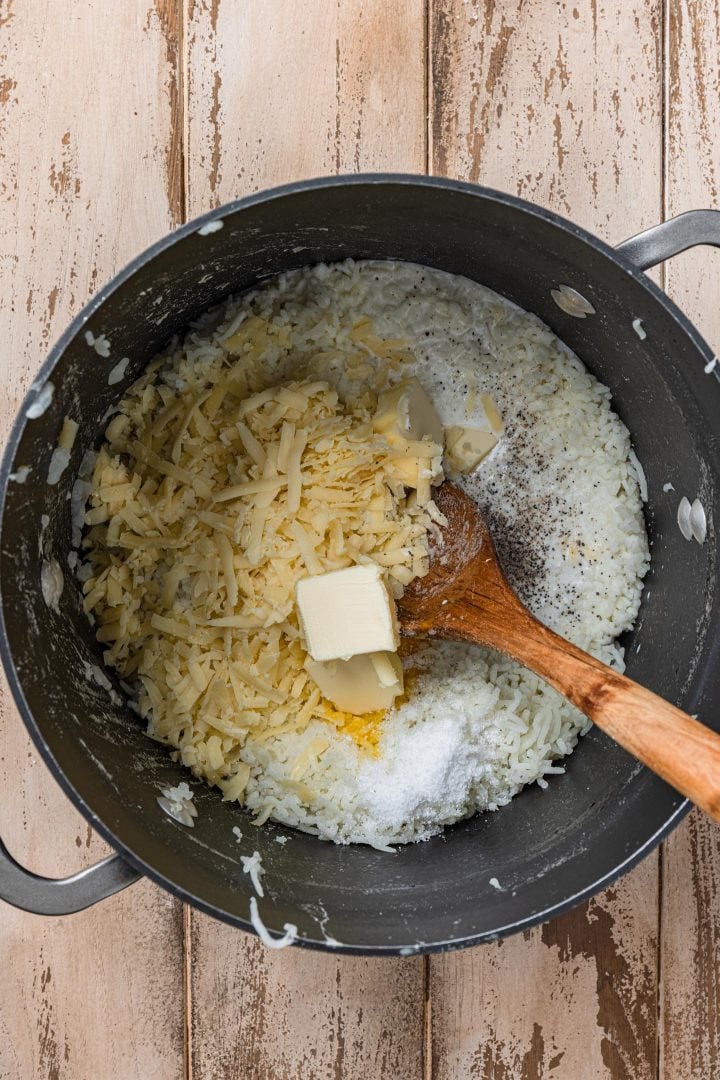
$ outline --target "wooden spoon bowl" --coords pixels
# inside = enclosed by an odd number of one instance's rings
[[[613,739],[715,819],[720,820],[720,736],[663,699],[584,652],[540,623],[519,600],[503,574],[489,530],[478,507],[458,487],[447,481],[435,492],[435,503],[449,521],[442,534],[442,542],[432,546],[429,574],[412,582],[397,605],[402,633],[409,636],[457,639],[492,647],[524,664],[561,693]]]

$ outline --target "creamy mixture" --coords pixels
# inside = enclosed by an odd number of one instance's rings
[[[430,435],[397,450],[376,423],[384,394],[414,378],[434,407],[444,429],[444,466],[485,511],[510,582],[540,620],[620,670],[624,659],[615,638],[634,623],[649,559],[636,466],[627,430],[610,408],[610,394],[539,320],[471,281],[409,264],[347,262],[293,273],[204,317],[126,393],[95,467],[85,546],[86,608],[95,614],[107,659],[132,687],[150,734],[170,745],[186,765],[263,820],[272,818],[336,841],[387,845],[425,838],[455,820],[508,802],[524,785],[561,771],[587,721],[536,676],[489,650],[451,642],[400,647],[401,672],[381,658],[394,655],[391,629],[385,626],[371,674],[390,694],[377,709],[357,715],[334,707],[307,651],[307,629],[297,620],[296,582],[348,567],[375,567],[393,595],[426,569],[429,538],[443,525],[432,500],[432,484],[441,478],[439,448]],[[475,453],[477,469],[462,472]]]

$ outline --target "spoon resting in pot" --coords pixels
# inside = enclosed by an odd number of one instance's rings
[[[614,740],[716,820],[720,820],[720,736],[663,699],[592,657],[540,623],[519,600],[503,574],[490,533],[478,508],[459,488],[446,480],[434,494],[435,503],[447,519],[442,545],[431,551],[429,574],[410,583],[398,605],[401,632],[408,636],[460,639],[491,647],[524,664],[560,692]]]

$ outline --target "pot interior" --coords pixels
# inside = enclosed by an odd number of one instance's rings
[[[107,411],[160,348],[203,310],[283,270],[347,257],[408,260],[469,277],[501,293],[544,320],[610,389],[647,476],[652,563],[636,628],[626,641],[629,675],[714,726],[717,698],[712,678],[717,652],[714,514],[718,476],[719,382],[702,371],[707,358],[684,324],[643,279],[626,271],[576,229],[508,198],[457,184],[396,179],[310,183],[217,212],[223,227],[212,231],[192,226],[141,259],[90,306],[86,323],[76,323],[43,370],[56,389],[45,414],[17,425],[5,464],[0,571],[6,663],[32,733],[90,819],[155,877],[221,918],[246,925],[252,889],[238,858],[259,850],[266,870],[262,919],[274,931],[291,921],[307,943],[324,943],[327,936],[359,950],[413,951],[487,939],[538,918],[594,889],[645,850],[682,806],[682,799],[599,732],[591,730],[545,793],[533,786],[501,810],[457,824],[432,841],[402,847],[393,855],[361,847],[339,847],[270,823],[259,829],[205,785],[193,783],[199,815],[193,830],[171,821],[156,804],[160,788],[190,777],[147,737],[111,674],[116,701],[94,680],[92,668],[102,669],[101,651],[82,611],[80,589],[67,565],[71,542],[70,492],[84,450],[99,444]],[[81,423],[70,465],[56,487],[46,484],[49,461],[65,414]],[[680,496],[702,499],[709,531],[705,546],[683,540],[675,520]],[[39,585],[42,561],[56,557],[66,578],[58,613],[45,605]],[[582,319],[566,315],[550,296],[563,283],[580,291],[596,311]],[[110,339],[111,359],[102,359],[85,341],[86,330]],[[122,356],[130,359],[123,382],[108,386],[108,372]],[[25,483],[8,482],[8,471],[33,466]],[[231,829],[239,823],[244,836],[239,845]],[[273,842],[282,833],[291,838],[285,846]],[[642,319],[645,339],[632,326]]]

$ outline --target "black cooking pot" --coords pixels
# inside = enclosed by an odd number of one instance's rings
[[[406,845],[392,855],[361,846],[341,847],[269,823],[261,828],[203,784],[193,783],[198,814],[193,830],[169,819],[156,804],[160,788],[190,778],[164,749],[148,739],[111,673],[115,694],[98,684],[89,665],[102,666],[101,652],[81,608],[81,592],[67,565],[71,542],[70,491],[85,449],[99,444],[107,411],[158,350],[203,310],[284,270],[344,258],[408,260],[469,277],[508,297],[546,322],[609,388],[647,475],[652,563],[636,628],[626,641],[629,675],[718,728],[718,605],[714,515],[720,472],[720,389],[717,376],[704,370],[714,356],[688,321],[642,270],[694,244],[720,244],[720,212],[696,212],[659,226],[613,250],[575,225],[519,199],[458,182],[413,176],[359,176],[300,183],[235,202],[178,230],[140,256],[90,302],[60,340],[39,374],[10,436],[0,476],[2,503],[0,571],[2,657],[17,705],[40,752],[72,801],[119,854],[63,883],[41,879],[20,868],[0,844],[0,896],[25,909],[54,914],[79,910],[144,875],[206,912],[248,930],[251,887],[238,858],[259,850],[266,870],[260,916],[273,932],[295,923],[301,944],[363,952],[406,954],[464,946],[498,937],[547,919],[607,885],[650,851],[683,817],[688,803],[595,729],[589,733],[546,793],[533,786],[497,813],[481,814],[424,843]],[[683,496],[702,499],[710,525],[705,546],[684,540],[676,524],[677,502]],[[46,484],[49,462],[65,414],[81,424],[70,465],[56,486]],[[55,557],[66,580],[57,611],[46,605],[40,586],[42,563]],[[52,401],[40,417],[29,420],[26,410],[50,380],[55,385]],[[86,330],[110,340],[112,359],[103,359],[86,343]],[[108,372],[122,356],[130,359],[121,383],[108,386]],[[33,468],[24,484],[9,477],[25,464]],[[231,830],[241,823],[241,845]]]

